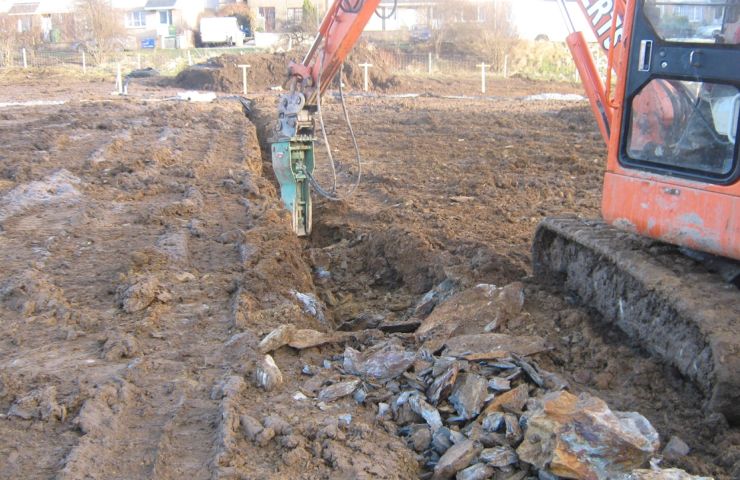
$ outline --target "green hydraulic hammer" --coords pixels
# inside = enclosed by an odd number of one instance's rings
[[[273,168],[280,186],[282,200],[285,206],[292,214],[292,224],[294,232],[299,236],[307,236],[311,234],[312,216],[312,208],[310,192],[310,183],[314,168],[314,152],[313,117],[308,111],[303,108],[305,104],[305,96],[299,92],[294,92],[280,97],[278,126],[270,142]]]

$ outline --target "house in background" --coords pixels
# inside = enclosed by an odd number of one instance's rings
[[[432,27],[434,22],[434,16],[435,8],[441,0],[398,0],[394,6],[394,0],[382,0],[377,11],[378,15],[373,15],[366,28],[367,31],[378,32],[406,30],[410,30],[417,26]]]
[[[257,25],[253,26],[257,29],[261,29],[266,32],[275,32],[284,30],[287,27],[301,23],[303,14],[303,0],[248,0],[247,3],[254,15]],[[312,0],[312,3],[316,6],[319,13],[325,11],[325,4],[324,0]]]
[[[531,40],[539,38],[562,42],[568,33],[565,23],[555,0],[480,0],[470,2],[466,5],[461,3],[458,11],[450,11],[450,4],[444,0],[398,0],[395,12],[393,12],[394,0],[382,0],[378,11],[379,15],[374,15],[368,24],[366,30],[375,32],[409,30],[421,27],[432,29],[440,28],[443,22],[451,20],[457,22],[482,22],[486,20],[486,8],[498,2],[507,2],[511,9],[511,20],[520,38]],[[581,29],[589,40],[595,41],[587,21],[581,12],[576,0],[566,0],[566,6],[577,29]],[[392,11],[391,17],[384,20],[380,17],[389,15]]]
[[[111,4],[112,8],[121,12],[127,35],[137,47],[142,45],[166,48],[187,48],[193,45],[193,33],[198,27],[198,19],[208,3],[214,3],[201,0],[112,0]]]
[[[205,11],[215,12],[223,6],[241,2],[234,0],[112,0],[112,7],[123,12],[127,33],[136,37],[139,43],[143,40],[157,39],[157,44],[172,47],[173,40],[178,48],[185,48],[193,44],[194,32],[198,31],[200,18]],[[280,31],[289,26],[301,22],[303,11],[303,0],[249,0],[247,4],[253,12],[256,23],[252,28],[260,28],[265,31],[272,32]],[[312,0],[323,5],[323,0]]]
[[[73,21],[74,0],[39,0],[34,2],[28,1],[7,1],[0,4],[0,13],[4,13],[15,20],[16,29],[18,33],[32,32],[36,31],[40,32],[42,41],[46,42],[59,41],[62,35],[62,27]]]

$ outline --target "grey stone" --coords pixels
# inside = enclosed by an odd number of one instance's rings
[[[479,375],[471,373],[462,373],[458,378],[449,399],[450,403],[454,406],[460,417],[466,420],[476,417],[480,412],[485,400],[487,393],[487,382],[485,378]]]
[[[685,456],[689,454],[690,450],[689,446],[680,438],[676,436],[672,436],[664,448],[662,453],[665,458],[671,460],[675,460]]]
[[[511,390],[510,381],[504,378],[498,377],[494,377],[489,380],[488,384],[488,388],[498,392],[502,392],[506,391]]]
[[[257,435],[255,439],[257,444],[263,447],[270,443],[274,437],[275,438],[276,434],[275,430],[271,428],[265,428]]]
[[[501,468],[518,462],[518,457],[513,449],[507,446],[501,446],[485,449],[480,453],[480,460],[494,467]]]

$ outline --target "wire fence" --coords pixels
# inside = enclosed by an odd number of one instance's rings
[[[564,44],[556,42],[522,42],[504,51],[495,52],[495,59],[480,55],[451,55],[419,54],[376,50],[373,57],[382,64],[377,66],[392,74],[469,76],[481,73],[481,68],[486,68],[489,76],[520,76],[539,80],[578,81],[577,72],[569,51]],[[102,56],[80,51],[49,51],[26,49],[15,49],[8,52],[0,52],[0,69],[25,68],[61,68],[81,73],[115,74],[119,67],[125,72],[137,69],[151,67],[166,75],[173,75],[190,65],[194,65],[225,54],[247,55],[259,52],[254,48],[235,48],[166,49],[114,52]],[[598,46],[593,45],[593,53],[601,73],[606,72],[606,57],[600,53]],[[373,58],[356,57],[363,61],[373,63]]]
[[[241,48],[204,48],[183,50],[165,49],[113,52],[102,55],[79,51],[49,51],[26,49],[16,49],[9,52],[0,52],[0,68],[33,68],[66,67],[77,69],[82,73],[93,71],[113,72],[120,65],[123,70],[130,70],[151,67],[168,74],[175,73],[189,65],[203,62],[211,58],[218,57],[225,54],[247,54],[255,49]]]

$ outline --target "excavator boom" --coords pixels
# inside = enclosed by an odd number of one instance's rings
[[[301,63],[291,62],[288,67],[288,77],[289,93],[281,96],[278,108],[278,124],[271,140],[271,149],[273,168],[280,185],[281,197],[287,209],[291,212],[293,229],[298,236],[305,236],[311,233],[312,216],[311,185],[314,167],[315,115],[322,95],[327,89],[360,36],[381,0],[335,0],[325,15],[313,44]]]

